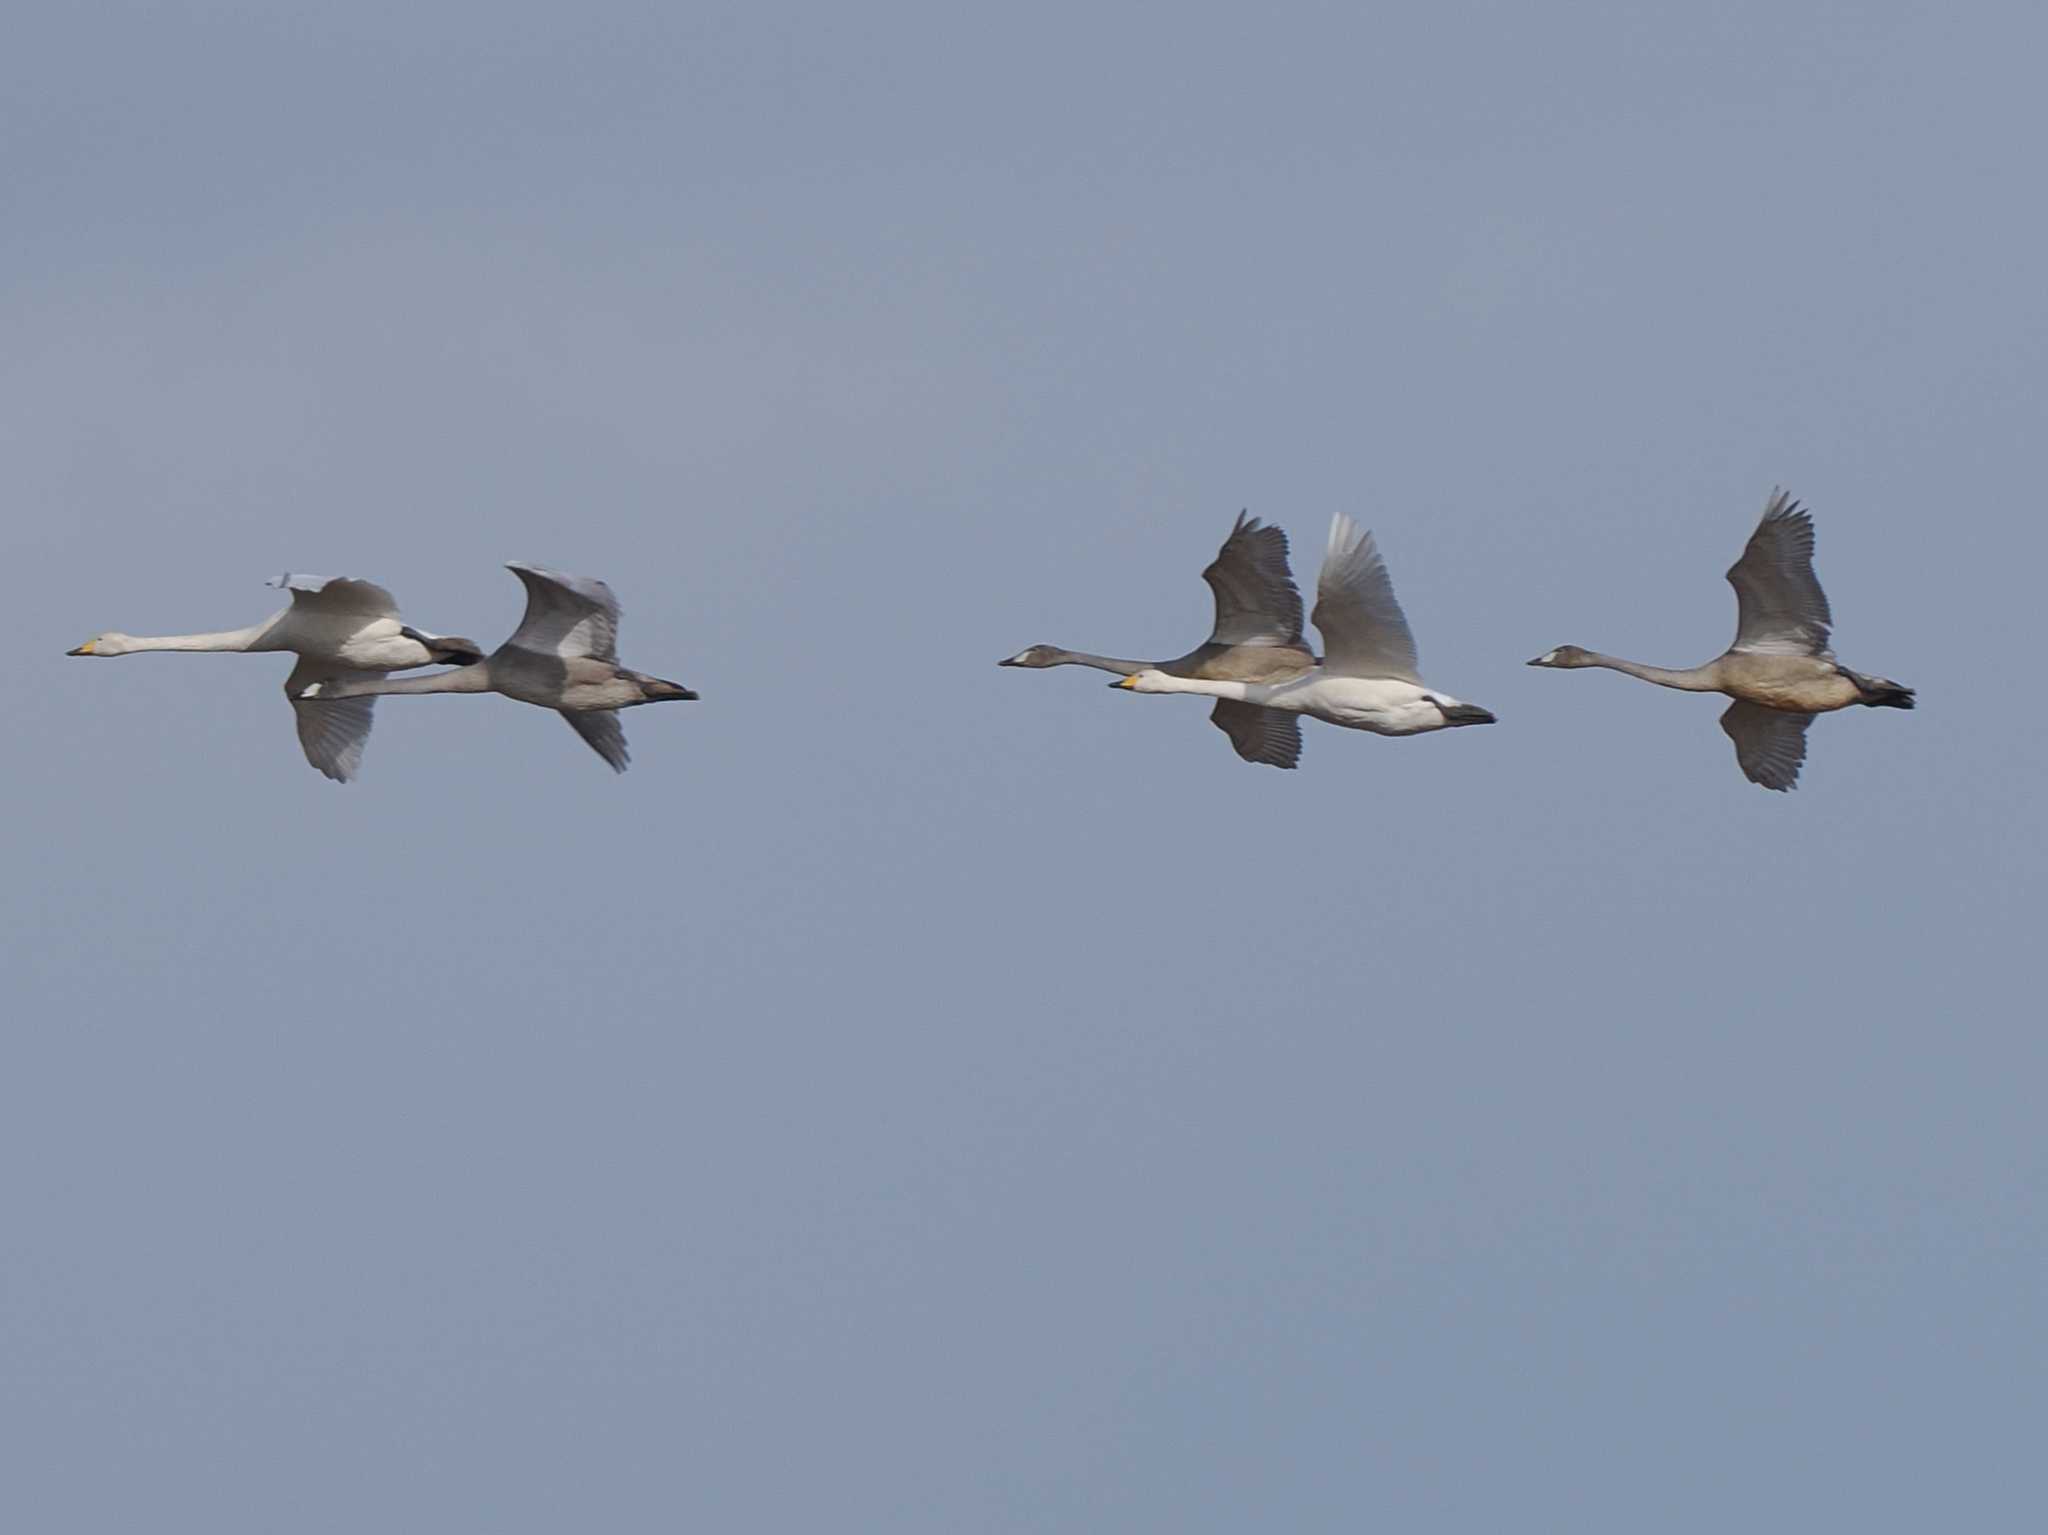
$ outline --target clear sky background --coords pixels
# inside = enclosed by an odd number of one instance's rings
[[[2016,1528],[2036,1516],[2048,1363],[2039,645],[2048,247],[2038,6],[1402,2],[1374,7],[31,4],[0,54],[0,470],[8,567],[0,1142],[0,1516],[22,1531],[1414,1531]],[[419,624],[497,642],[521,611],[507,558],[609,579],[624,602],[623,658],[704,695],[626,717],[636,766],[618,780],[554,718],[495,698],[387,700],[359,784],[335,787],[299,758],[274,656],[62,657],[89,634],[235,628],[269,612],[285,568],[385,581]],[[1202,568],[1241,507],[1286,526],[1306,591],[1333,511],[1376,529],[1435,684],[1498,712],[1498,726],[1394,742],[1311,723],[1299,773],[1240,764],[1192,699],[1115,696],[1095,672],[998,672],[1027,643],[1170,656],[1207,632]],[[1810,503],[1844,660],[1918,687],[1921,709],[1822,718],[1797,794],[1746,784],[1708,700],[1521,663],[1564,641],[1679,666],[1716,655],[1734,632],[1727,568],[1776,483]]]

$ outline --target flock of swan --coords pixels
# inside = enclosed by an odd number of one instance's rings
[[[307,761],[336,782],[357,775],[378,695],[491,692],[556,711],[617,772],[630,761],[617,711],[642,704],[698,698],[688,687],[619,666],[616,649],[620,607],[607,584],[513,562],[528,601],[519,627],[489,655],[471,641],[407,626],[388,590],[364,580],[286,575],[277,583],[291,594],[288,608],[246,629],[158,638],[103,632],[67,654],[111,657],[145,651],[292,652],[299,658],[285,685]],[[1321,658],[1308,647],[1285,532],[1242,513],[1203,577],[1214,595],[1215,621],[1209,640],[1175,660],[1143,663],[1036,644],[998,664],[1032,669],[1077,664],[1119,674],[1113,687],[1140,693],[1190,693],[1215,699],[1211,718],[1246,762],[1295,768],[1301,752],[1299,716],[1392,737],[1495,722],[1495,715],[1422,682],[1415,643],[1372,535],[1340,513],[1333,519],[1311,619],[1324,640]],[[1782,491],[1773,494],[1740,559],[1726,573],[1739,601],[1736,640],[1719,658],[1686,670],[1649,666],[1566,644],[1527,662],[1534,667],[1612,669],[1667,688],[1723,694],[1734,700],[1720,719],[1746,778],[1772,791],[1793,789],[1806,754],[1805,730],[1817,714],[1852,706],[1913,708],[1913,689],[1841,666],[1830,648],[1831,611],[1813,569],[1812,516]],[[389,672],[446,664],[451,670],[392,680]]]
[[[1143,693],[1193,693],[1217,699],[1211,718],[1247,762],[1295,768],[1302,748],[1297,716],[1304,714],[1340,726],[1396,737],[1496,721],[1492,713],[1425,684],[1418,674],[1416,644],[1372,537],[1340,513],[1333,520],[1311,620],[1324,640],[1324,655],[1316,658],[1302,636],[1302,604],[1290,571],[1285,533],[1242,515],[1203,576],[1214,593],[1216,618],[1210,639],[1182,657],[1148,664],[1036,644],[998,664],[1034,668],[1081,665],[1121,674],[1111,686]],[[1736,641],[1716,660],[1683,671],[1649,666],[1566,645],[1551,650],[1527,664],[1560,668],[1605,667],[1674,689],[1721,693],[1735,700],[1720,718],[1745,777],[1769,790],[1791,790],[1805,758],[1805,731],[1816,714],[1855,705],[1913,708],[1914,691],[1890,680],[1853,671],[1837,662],[1830,648],[1831,610],[1812,568],[1814,537],[1811,516],[1782,491],[1773,494],[1739,561],[1726,573],[1738,596]]]

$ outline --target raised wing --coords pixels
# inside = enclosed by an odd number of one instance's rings
[[[1218,699],[1212,711],[1211,722],[1225,732],[1238,755],[1246,761],[1286,769],[1296,768],[1301,750],[1299,716],[1293,712],[1272,709],[1231,699]]]
[[[630,760],[621,724],[616,711],[608,710],[558,711],[572,729],[618,773],[626,772]]]
[[[1721,727],[1734,744],[1739,766],[1749,780],[1771,790],[1786,791],[1794,788],[1806,754],[1806,731],[1814,716],[1809,713],[1776,710],[1739,700],[1720,716]]]
[[[364,618],[399,618],[399,609],[389,590],[370,582],[351,578],[333,578],[287,573],[272,584],[290,593],[293,611]]]
[[[1370,532],[1362,530],[1341,512],[1333,517],[1328,547],[1319,577],[1318,598],[1312,617],[1324,641],[1324,668],[1331,675],[1397,679],[1419,684],[1415,643]]]
[[[1301,645],[1303,604],[1289,567],[1287,535],[1278,527],[1269,527],[1241,512],[1215,560],[1202,573],[1215,598],[1215,621],[1210,642],[1227,645]]]
[[[609,587],[604,582],[560,574],[519,562],[508,564],[527,590],[527,608],[520,625],[506,643],[520,649],[567,658],[586,657],[617,664],[616,635],[621,611]]]
[[[375,695],[331,700],[300,700],[296,695],[302,688],[316,681],[378,679],[388,675],[382,671],[356,671],[337,673],[329,666],[303,659],[294,668],[285,686],[292,705],[299,742],[309,763],[333,781],[346,783],[355,779],[372,726]]]
[[[1775,491],[1741,558],[1726,573],[1738,597],[1738,630],[1732,649],[1765,654],[1829,656],[1831,617],[1829,605],[1812,567],[1815,537],[1811,516],[1781,490]]]

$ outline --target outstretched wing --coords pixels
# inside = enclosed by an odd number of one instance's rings
[[[1806,731],[1814,716],[1810,713],[1776,710],[1738,700],[1720,716],[1720,724],[1735,746],[1739,766],[1749,780],[1771,790],[1784,791],[1794,788],[1806,754]]]
[[[1831,617],[1830,607],[1813,569],[1815,537],[1811,516],[1781,490],[1775,491],[1741,558],[1726,573],[1738,597],[1738,630],[1732,649],[1763,654],[1829,656]]]
[[[1399,679],[1420,685],[1414,640],[1372,536],[1341,513],[1333,517],[1329,542],[1320,575],[1313,621],[1324,639],[1324,669],[1331,675]]]
[[[507,566],[518,576],[527,590],[527,607],[519,627],[505,643],[521,649],[564,658],[590,658],[617,664],[616,637],[621,609],[608,586],[601,581],[568,576],[516,561]]]
[[[1301,750],[1299,716],[1293,712],[1272,709],[1231,699],[1218,699],[1212,711],[1211,722],[1225,732],[1238,755],[1246,761],[1286,769],[1296,768]]]
[[[290,593],[293,611],[360,618],[399,618],[399,609],[389,590],[370,582],[351,578],[333,578],[287,573],[272,584]]]
[[[293,708],[298,737],[308,763],[332,780],[345,783],[355,779],[373,723],[374,695],[329,700],[323,699],[302,700],[296,696],[302,688],[316,681],[380,679],[388,674],[382,671],[356,671],[337,673],[329,666],[303,658],[292,670],[285,689]]]
[[[622,727],[616,711],[609,710],[558,711],[572,729],[618,773],[626,772],[630,760]]]
[[[1209,642],[1222,645],[1301,645],[1303,604],[1289,567],[1289,548],[1285,533],[1241,512],[1215,560],[1202,573],[1215,598],[1215,622]]]

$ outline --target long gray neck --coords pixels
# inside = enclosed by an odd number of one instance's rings
[[[401,678],[344,680],[322,687],[320,697],[335,698],[415,694],[476,693],[493,690],[487,661],[447,671]]]
[[[1593,652],[1586,652],[1588,665],[1612,669],[1654,684],[1684,691],[1717,691],[1716,663],[1685,669],[1672,669],[1659,667]]]
[[[1059,665],[1070,664],[1086,666],[1125,676],[1132,675],[1156,664],[1151,662],[1113,658],[1061,649],[1055,652],[1059,659],[1051,664]]]

